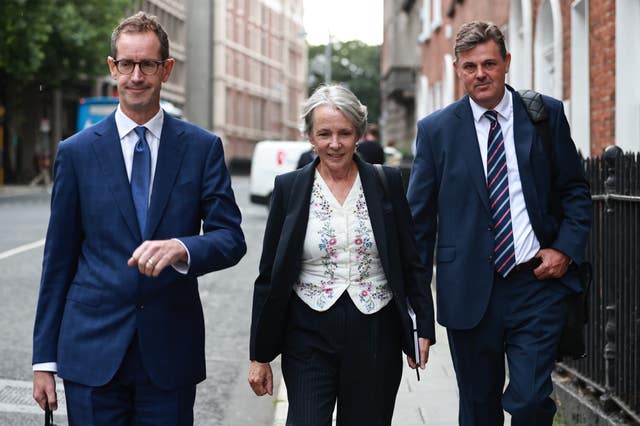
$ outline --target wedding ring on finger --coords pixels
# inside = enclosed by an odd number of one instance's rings
[[[149,264],[152,268],[154,265],[154,261],[151,259],[150,258],[147,262],[147,264]]]

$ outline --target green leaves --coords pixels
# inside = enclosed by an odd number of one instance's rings
[[[11,77],[18,78],[29,78],[41,67],[46,57],[45,46],[52,31],[52,26],[49,19],[53,13],[54,7],[52,2],[44,0],[3,0],[0,4],[0,47],[0,71]]]
[[[0,53],[0,74],[9,79],[24,83],[37,79],[54,86],[81,77],[90,77],[107,73],[106,60],[109,50],[111,32],[132,4],[132,0],[1,0],[0,5]]]
[[[351,90],[369,110],[369,122],[378,123],[380,116],[380,46],[372,46],[358,40],[344,42],[333,42],[331,52],[332,82],[343,84]],[[324,75],[326,64],[325,45],[309,46],[309,93],[311,94],[320,84],[324,83]]]

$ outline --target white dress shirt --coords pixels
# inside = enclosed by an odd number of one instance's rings
[[[118,105],[115,115],[115,119],[120,139],[121,146],[129,183],[131,180],[131,173],[135,148],[138,141],[138,137],[134,130],[139,125],[134,121],[122,112],[120,105]],[[141,126],[146,127],[145,138],[150,148],[151,160],[151,169],[149,195],[149,203],[151,198],[156,168],[158,153],[164,118],[164,112],[161,107],[157,114]],[[187,262],[179,262],[172,265],[175,270],[182,274],[187,274],[190,264],[190,253],[186,246],[178,239],[173,239],[181,244],[184,248],[187,254]]]
[[[301,270],[299,278],[293,287],[294,291],[308,306],[317,311],[327,311],[346,290],[358,310],[365,314],[376,313],[390,302],[392,295],[379,256],[359,174],[342,206],[336,199],[319,173],[316,171],[309,208],[309,217],[301,259]]]
[[[134,130],[139,125],[134,121],[122,112],[120,105],[118,105],[115,115],[115,119],[120,139],[121,146],[126,169],[129,182],[130,182],[135,146],[138,141],[138,137]],[[160,140],[164,118],[163,110],[160,108],[157,114],[141,126],[146,127],[145,137],[149,145],[151,156],[151,169],[149,195],[151,197],[157,161]]]
[[[506,89],[503,98],[494,109],[498,114],[498,120],[503,134],[508,174],[509,194],[516,264],[523,263],[533,258],[540,248],[540,244],[535,235],[528,214],[523,193],[516,153],[513,128],[513,106],[512,93]],[[481,155],[486,178],[487,170],[487,161],[488,139],[490,127],[490,120],[483,114],[488,110],[479,105],[469,98],[473,115]]]

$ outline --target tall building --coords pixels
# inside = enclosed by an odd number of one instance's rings
[[[300,140],[297,122],[300,107],[306,95],[307,48],[304,38],[302,0],[188,0],[187,31],[188,58],[185,111],[185,118],[220,135],[225,143],[225,152],[228,162],[250,160],[255,142],[266,139]]]
[[[172,103],[177,107],[182,109],[184,107],[186,95],[187,55],[187,36],[186,32],[187,0],[142,0],[140,9],[149,14],[157,16],[159,21],[169,36],[170,48],[170,56],[176,60],[171,77],[163,86],[161,94],[161,98]]]
[[[186,47],[187,43],[186,30],[187,0],[142,0],[137,8],[130,13],[140,10],[157,17],[160,23],[168,34],[170,45],[170,55],[176,62],[170,79],[162,86],[161,97],[164,101],[169,102],[178,109],[183,109],[186,97],[186,86],[187,66]],[[109,75],[97,80],[93,95],[98,96],[108,96],[117,95],[116,83]]]
[[[415,137],[415,124],[418,86],[420,79],[420,47],[417,41],[421,26],[418,8],[413,8],[414,0],[384,0],[384,18],[383,41],[381,56],[381,61],[382,139],[386,141],[394,141],[397,147],[408,149],[412,144]]]

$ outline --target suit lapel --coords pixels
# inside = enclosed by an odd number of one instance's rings
[[[471,175],[471,180],[485,208],[489,211],[489,203],[488,198],[487,183],[474,122],[473,114],[469,103],[468,96],[464,96],[458,103],[455,109],[455,114],[458,122],[453,123],[456,135],[452,149],[459,149],[466,161],[468,170]]]
[[[105,179],[114,197],[116,204],[121,212],[128,227],[131,232],[136,238],[140,239],[140,231],[138,225],[125,165],[119,136],[115,122],[115,113],[113,113],[100,123],[95,126],[95,137],[91,142]]]
[[[291,230],[291,245],[294,249],[294,253],[300,253],[304,239],[308,222],[309,214],[309,206],[316,168],[319,159],[317,157],[312,163],[304,167],[295,177],[291,186],[291,191],[288,200],[289,200],[288,217],[285,221],[285,226]]]
[[[183,130],[177,128],[175,119],[165,113],[160,143],[159,142],[158,154],[148,215],[147,226],[144,233],[144,239],[150,239],[158,225],[168,201],[170,193],[181,165],[185,147],[185,142],[182,138],[183,134]]]
[[[308,164],[297,172],[288,188],[283,188],[284,191],[290,191],[287,195],[287,204],[282,212],[285,216],[281,233],[281,241],[285,243],[278,246],[272,273],[274,277],[278,277],[278,281],[272,288],[272,294],[287,300],[291,292],[291,286],[298,277],[300,269],[300,255],[302,251],[309,215],[309,206],[316,167],[319,160],[317,157],[312,163]]]

